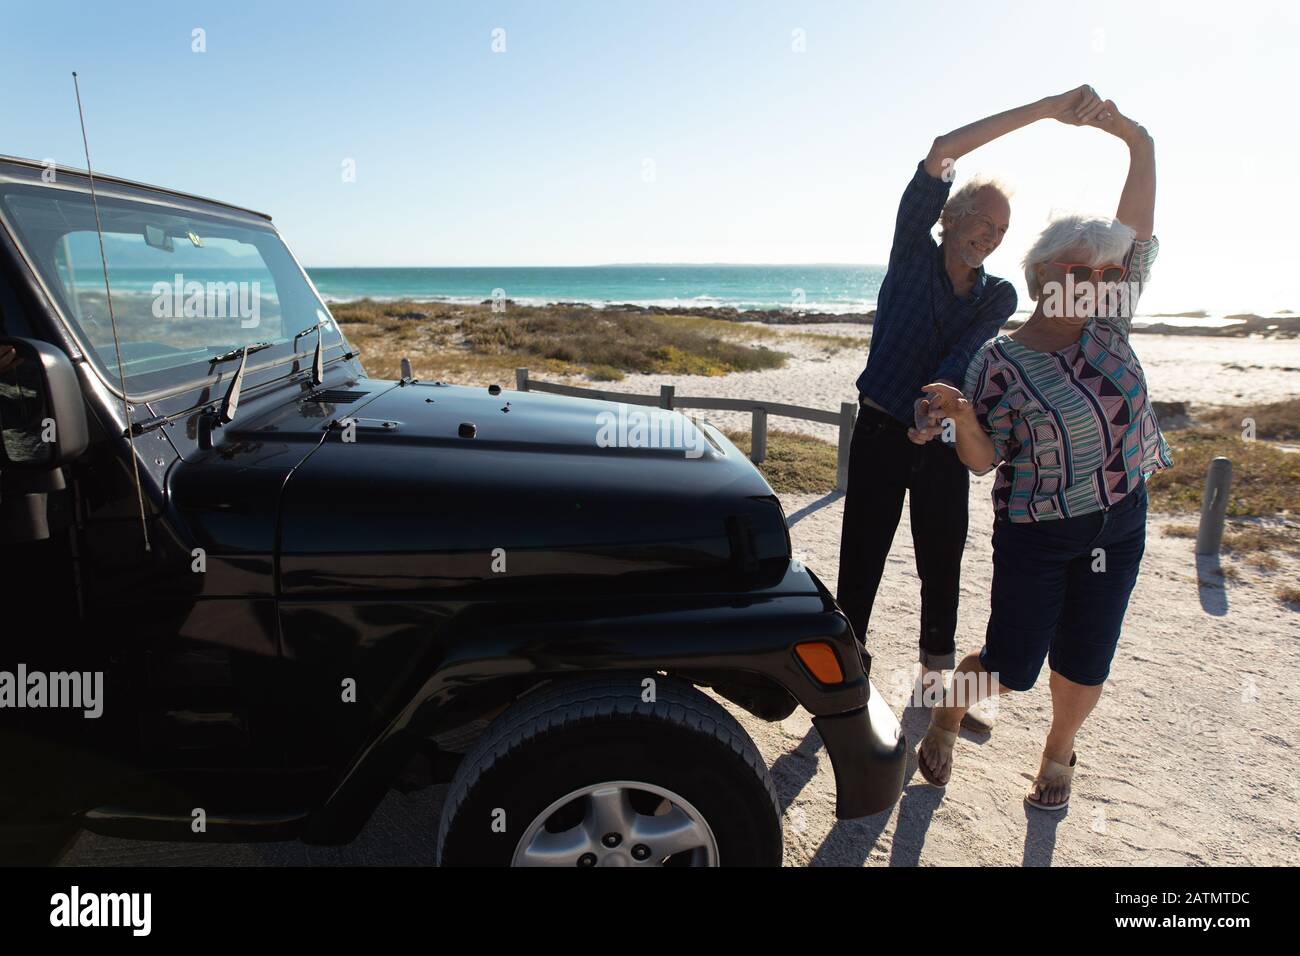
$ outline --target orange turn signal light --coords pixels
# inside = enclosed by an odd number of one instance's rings
[[[795,646],[795,652],[799,659],[819,682],[826,684],[837,684],[843,682],[844,674],[834,649],[825,641],[804,642]]]

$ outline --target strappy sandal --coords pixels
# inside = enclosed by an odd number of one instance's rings
[[[945,730],[931,720],[924,737],[917,751],[917,761],[918,769],[925,780],[932,785],[939,787],[945,787],[951,774],[951,755],[958,736],[957,732]],[[923,749],[926,741],[933,741],[946,751],[949,761],[949,767],[948,774],[941,779],[927,766],[923,754]]]
[[[1070,763],[1066,765],[1043,756],[1040,769],[1034,783],[1034,787],[1041,796],[1047,786],[1064,782],[1066,790],[1066,799],[1060,803],[1048,804],[1035,797],[1026,794],[1025,802],[1031,806],[1047,811],[1062,811],[1068,806],[1073,774],[1077,765],[1077,754],[1072,752]]]

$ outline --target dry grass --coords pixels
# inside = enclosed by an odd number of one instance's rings
[[[1226,406],[1195,410],[1196,427],[1166,432],[1175,462],[1174,468],[1151,477],[1149,484],[1153,510],[1199,514],[1207,467],[1214,457],[1225,456],[1233,463],[1233,474],[1227,512],[1230,519],[1225,526],[1221,546],[1222,557],[1234,563],[1220,565],[1225,580],[1240,581],[1242,567],[1249,566],[1267,575],[1285,572],[1300,556],[1300,529],[1294,521],[1300,516],[1300,454],[1283,451],[1269,442],[1300,440],[1300,399],[1250,406]],[[1279,599],[1291,607],[1300,601],[1300,588],[1285,583],[1276,592]],[[1196,524],[1167,525],[1163,533],[1174,537],[1196,538]],[[1243,419],[1253,419],[1255,440],[1243,440]],[[1264,525],[1253,519],[1272,519]]]
[[[698,317],[647,315],[564,307],[508,306],[505,312],[494,312],[488,307],[405,301],[386,303],[363,300],[335,305],[332,310],[351,342],[361,351],[368,373],[383,378],[397,377],[401,357],[409,357],[416,377],[481,381],[511,380],[515,366],[527,365],[532,371],[557,375],[584,375],[598,381],[618,381],[625,372],[720,375],[735,371],[779,368],[786,355],[766,346],[745,344],[754,340],[781,340],[778,332],[764,327],[723,323]]]
[[[1231,517],[1261,517],[1265,516],[1300,517],[1300,454],[1284,452],[1265,441],[1243,441],[1237,433],[1201,428],[1188,428],[1165,433],[1174,459],[1174,467],[1153,476],[1149,482],[1152,511],[1199,513],[1207,468],[1215,457],[1223,456],[1232,460],[1233,474],[1227,513]]]
[[[836,445],[801,433],[768,429],[766,459],[757,466],[777,494],[830,492],[835,487],[838,465]],[[727,437],[747,456],[751,450],[751,437],[748,431],[727,431]]]
[[[1196,410],[1196,419],[1207,426],[1226,433],[1240,435],[1247,429],[1246,420],[1254,422],[1254,438],[1259,439],[1284,442],[1300,441],[1300,399],[1291,399],[1278,402],[1254,405],[1223,406]]]

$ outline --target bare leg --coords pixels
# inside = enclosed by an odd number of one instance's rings
[[[943,704],[933,709],[931,713],[931,722],[947,731],[956,732],[966,711],[981,699],[1010,691],[981,666],[978,653],[971,653],[962,660],[954,671],[951,685],[946,691]],[[951,767],[951,751],[938,745],[932,737],[923,740],[918,755],[938,778],[946,779]]]
[[[1101,697],[1103,685],[1082,685],[1071,681],[1052,670],[1050,677],[1050,687],[1053,711],[1053,721],[1045,742],[1043,756],[1064,765],[1069,765],[1073,754],[1076,734]],[[1030,796],[1048,805],[1064,802],[1068,798],[1069,788],[1067,783],[1048,783],[1040,789],[1036,781],[1029,791]]]

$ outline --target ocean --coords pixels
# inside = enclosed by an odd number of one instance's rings
[[[873,310],[886,267],[873,265],[681,265],[645,264],[571,267],[435,267],[307,268],[309,275],[326,301],[411,299],[476,304],[497,296],[523,304],[538,305],[560,302],[578,302],[599,306],[615,303],[648,306],[734,308],[740,310],[780,309],[795,306],[807,311],[834,314],[861,313]],[[1135,321],[1138,326],[1154,321],[1177,326],[1216,326],[1230,324],[1219,312],[1154,318],[1140,311]],[[1019,315],[1028,316],[1031,304],[1022,292]]]
[[[369,297],[382,300],[400,298],[475,303],[499,296],[524,304],[579,302],[595,305],[623,303],[680,307],[732,307],[743,310],[800,307],[807,310],[839,314],[872,310],[885,271],[883,266],[809,265],[805,266],[735,265],[613,265],[582,267],[365,268],[308,268],[308,273],[327,302]]]

